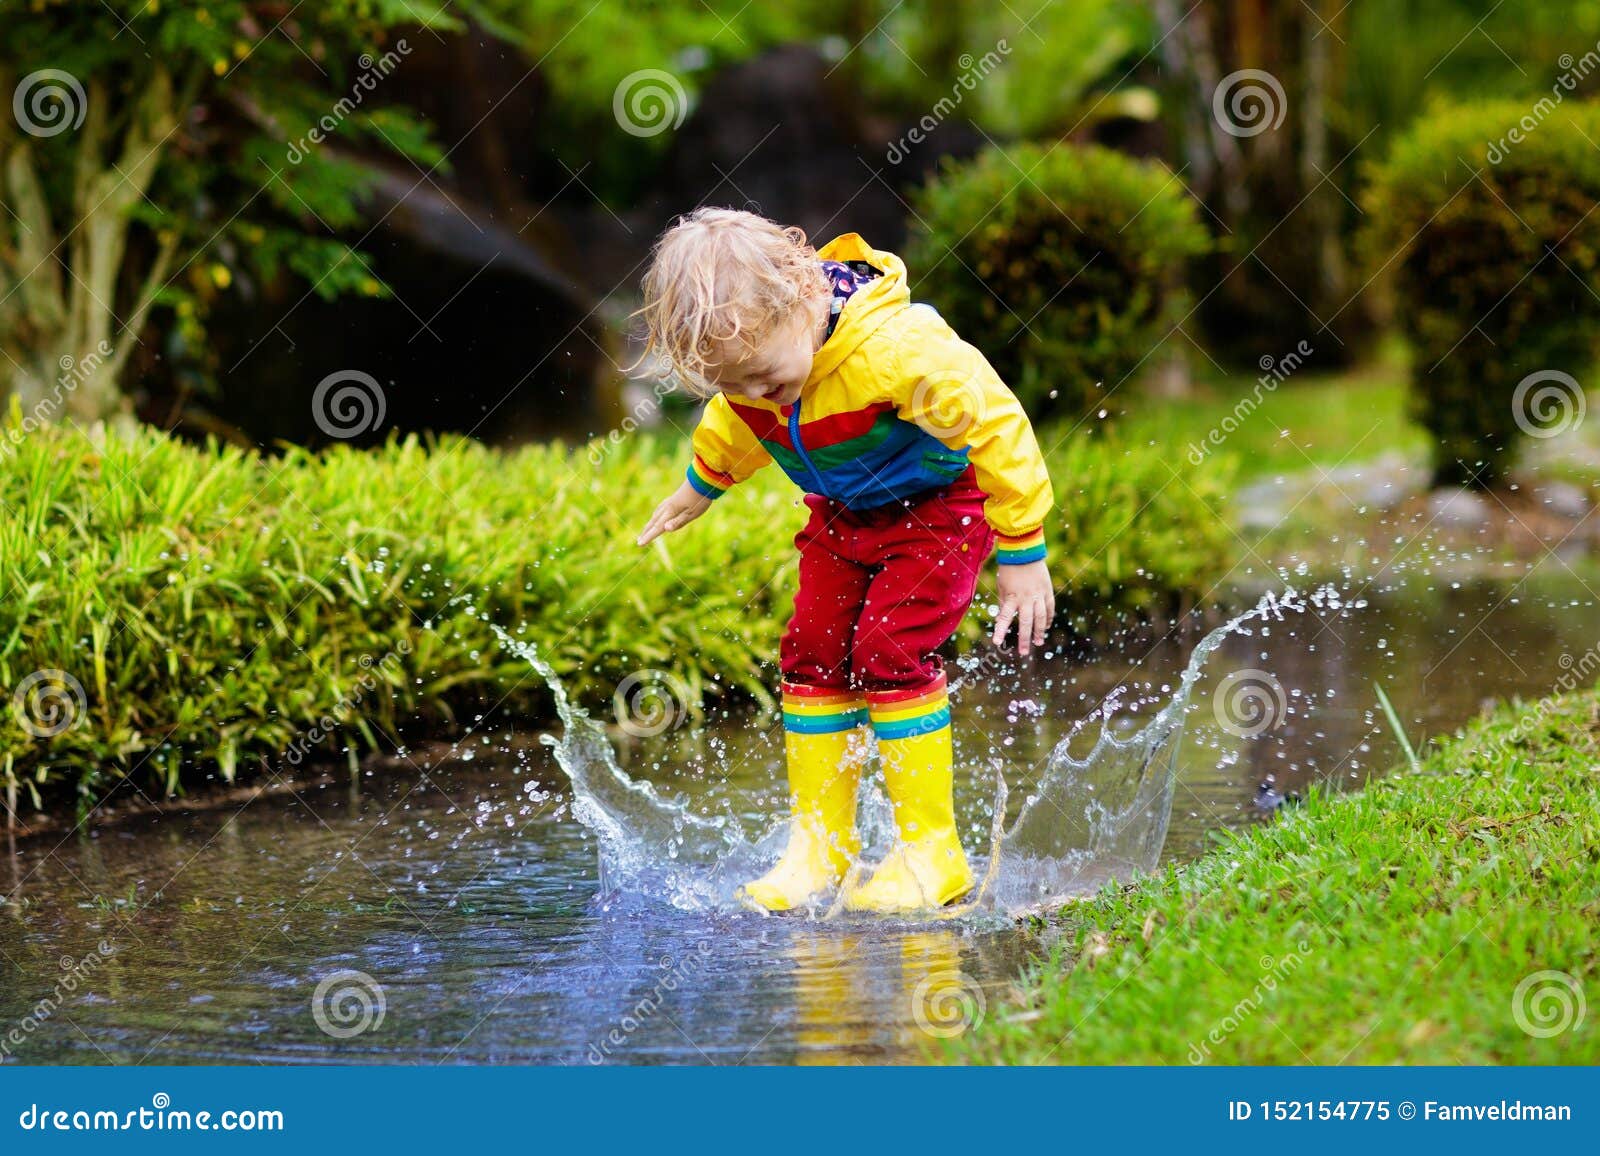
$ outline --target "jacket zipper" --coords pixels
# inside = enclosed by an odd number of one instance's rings
[[[798,398],[791,410],[789,417],[789,431],[794,448],[810,475],[816,488],[814,492],[820,495],[826,496],[822,479],[802,443],[800,435],[800,415],[801,405]]]

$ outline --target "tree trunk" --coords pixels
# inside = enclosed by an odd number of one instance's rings
[[[90,81],[83,124],[78,128],[70,219],[58,223],[53,216],[35,166],[34,143],[9,126],[0,137],[0,165],[13,216],[11,235],[0,247],[0,348],[4,382],[34,423],[69,418],[88,424],[131,412],[117,381],[168,273],[179,237],[175,230],[161,238],[156,256],[130,299],[122,289],[133,211],[150,187],[182,109],[167,68],[157,64],[143,84],[117,143],[107,140],[114,122],[104,81]],[[126,314],[117,313],[119,297],[128,303]]]

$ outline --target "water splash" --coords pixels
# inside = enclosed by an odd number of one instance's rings
[[[1005,785],[997,773],[994,838],[1000,860],[976,858],[972,867],[989,882],[973,907],[1006,914],[1033,909],[1092,891],[1110,879],[1125,879],[1155,870],[1165,840],[1177,778],[1177,762],[1195,686],[1208,659],[1233,635],[1253,635],[1253,624],[1283,620],[1285,613],[1340,612],[1365,606],[1364,601],[1345,602],[1337,587],[1326,585],[1304,594],[1292,586],[1264,594],[1254,606],[1211,631],[1195,646],[1175,688],[1155,715],[1139,726],[1121,694],[1111,694],[1052,749],[1040,779],[1005,829]],[[572,785],[574,814],[597,838],[602,893],[651,896],[688,911],[734,908],[736,888],[768,867],[784,845],[782,825],[751,841],[733,813],[705,816],[660,795],[651,783],[633,779],[622,770],[604,727],[571,702],[559,678],[532,643],[518,640],[496,625],[495,632],[507,650],[528,662],[552,692],[564,733],[542,736]],[[870,834],[886,808],[869,804],[862,825]],[[1074,757],[1071,746],[1094,732],[1092,749]]]
[[[760,872],[762,844],[747,841],[733,815],[708,817],[693,813],[686,804],[663,798],[651,783],[633,779],[622,770],[604,727],[571,702],[559,677],[532,643],[515,639],[499,626],[490,624],[504,647],[528,663],[551,690],[564,733],[541,736],[571,783],[574,816],[596,836],[598,845],[601,893],[656,895],[681,908],[695,910],[730,905],[738,884]]]
[[[1003,841],[1004,862],[993,901],[1004,910],[1020,910],[1091,892],[1107,881],[1153,871],[1159,860],[1170,819],[1177,778],[1177,762],[1195,686],[1208,659],[1233,635],[1251,635],[1253,622],[1283,621],[1285,612],[1358,610],[1364,601],[1345,603],[1340,591],[1330,583],[1306,595],[1292,587],[1263,594],[1254,606],[1208,633],[1193,649],[1176,689],[1159,712],[1144,725],[1123,734],[1133,720],[1120,712],[1121,698],[1114,694],[1054,747],[1037,788],[1029,794]],[[1098,732],[1091,750],[1081,758],[1072,756],[1069,748],[1084,730],[1098,722]]]

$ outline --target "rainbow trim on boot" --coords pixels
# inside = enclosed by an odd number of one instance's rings
[[[801,734],[827,734],[849,730],[868,724],[869,716],[866,703],[859,693],[807,687],[786,683],[782,687],[782,701],[783,723],[786,731]]]
[[[871,722],[879,740],[894,740],[928,734],[950,726],[950,705],[945,677],[941,673],[935,682],[921,689],[905,692],[874,693],[869,696]]]

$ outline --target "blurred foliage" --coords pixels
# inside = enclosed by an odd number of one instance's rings
[[[1082,429],[1056,442],[1049,427],[1041,429],[1058,504],[1047,530],[1051,555],[1050,566],[1064,615],[1079,633],[1098,634],[1122,611],[1153,612],[1185,611],[1216,597],[1216,587],[1238,561],[1238,538],[1232,526],[1231,494],[1239,460],[1231,454],[1215,454],[1197,467],[1180,460],[1165,443],[1137,443],[1121,437],[1113,427],[1105,437],[1091,438]]]
[[[1567,66],[1563,56],[1580,57],[1600,42],[1600,0],[1517,0],[1498,4],[1491,0],[1387,0],[1380,4],[1353,4],[1348,11],[1342,55],[1347,73],[1342,115],[1344,132],[1352,144],[1376,128],[1370,143],[1379,148],[1442,97],[1467,100],[1544,95]],[[1600,93],[1600,77],[1590,75],[1579,92]]]
[[[778,43],[807,39],[834,17],[839,5],[824,4],[820,11],[786,5],[737,3],[730,0],[635,0],[631,2],[576,5],[567,0],[500,0],[498,25],[523,44],[531,62],[536,61],[559,104],[595,120],[610,120],[614,93],[622,78],[639,70],[660,69],[691,77],[705,74]]]
[[[1186,260],[1207,250],[1210,241],[1180,180],[1158,162],[1139,161],[1101,147],[1023,145],[1009,150],[990,148],[969,163],[950,164],[913,199],[916,221],[907,257],[917,292],[939,308],[958,332],[982,349],[1034,416],[1063,415],[1075,420],[1092,417],[1104,399],[1143,363],[1173,319]]]
[[[1104,91],[1112,74],[1130,72],[1154,40],[1153,25],[1144,5],[1123,0],[1087,0],[1031,6],[1028,12],[979,0],[820,0],[812,5],[748,4],[740,0],[655,0],[581,8],[562,0],[500,0],[496,28],[523,45],[551,89],[548,144],[573,166],[593,165],[592,186],[607,199],[626,200],[646,192],[652,156],[670,147],[671,131],[641,139],[619,128],[612,108],[620,86],[637,72],[666,72],[682,90],[681,111],[693,112],[699,89],[722,68],[783,44],[811,44],[828,60],[832,82],[849,91],[854,115],[915,121],[942,101],[959,100],[954,115],[1002,137],[1063,134],[1108,116],[1154,116],[1154,96],[1136,85],[1112,96]],[[658,88],[671,102],[680,99],[668,83]]]
[[[1509,100],[1438,109],[1415,123],[1372,172],[1364,201],[1368,225],[1363,238],[1367,264],[1375,274],[1386,271],[1393,285],[1396,321],[1415,345],[1414,402],[1418,419],[1434,436],[1435,471],[1441,481],[1487,485],[1503,474],[1522,426],[1545,426],[1547,405],[1516,393],[1520,381],[1537,372],[1582,373],[1592,366],[1600,333],[1600,191],[1600,106],[1570,100],[1539,105]]]
[[[974,83],[959,112],[988,132],[1005,138],[1066,135],[1107,115],[1153,116],[1153,96],[1134,85],[1113,98],[1104,91],[1125,82],[1155,41],[1154,22],[1146,6],[1126,0],[1094,0],[1014,6],[979,0],[881,0],[860,6],[854,22],[868,31],[849,40],[862,65],[857,71],[870,102],[917,117],[952,90],[953,82],[966,73]],[[1004,66],[986,74],[980,62],[991,51]]]
[[[16,711],[0,712],[0,778],[42,795],[77,788],[87,805],[123,776],[168,793],[257,763],[280,770],[287,750],[325,717],[333,718],[322,756],[462,730],[488,708],[547,717],[550,699],[525,664],[499,646],[492,625],[535,643],[579,700],[606,712],[619,679],[646,667],[680,676],[698,711],[703,697],[730,695],[770,703],[778,641],[791,610],[797,560],[789,540],[808,514],[795,488],[773,468],[738,487],[694,524],[640,552],[632,540],[660,497],[680,483],[687,449],[680,437],[639,436],[578,450],[552,444],[503,453],[468,440],[395,439],[376,451],[288,449],[281,458],[178,443],[151,429],[99,442],[53,426],[32,432],[14,416],[0,431],[7,462],[0,476],[0,577],[0,685],[15,687],[35,670],[64,670],[83,687],[83,712],[56,736],[30,736]],[[1222,510],[1230,466],[1219,458],[1176,479],[1163,451],[1074,436],[1060,442],[1043,430],[1060,506],[1048,529],[1063,616],[1102,626],[1119,612],[1195,604],[1233,563]],[[975,614],[963,627],[967,643],[982,632]]]
[[[780,44],[821,36],[841,5],[828,0],[819,9],[777,4],[748,4],[726,0],[655,0],[574,4],[566,0],[494,0],[500,14],[496,26],[517,42],[551,94],[541,122],[541,145],[564,159],[569,168],[585,172],[585,184],[606,201],[625,204],[646,194],[658,160],[675,136],[670,127],[643,137],[629,134],[621,127],[613,105],[624,92],[639,97],[642,123],[675,126],[695,110],[699,89],[721,69]]]
[[[11,269],[0,259],[0,282],[27,283],[0,315],[0,332],[16,363],[53,364],[59,356],[82,357],[117,317],[142,323],[149,308],[169,307],[176,319],[162,353],[179,365],[207,363],[206,307],[222,291],[254,293],[259,282],[290,271],[325,299],[348,292],[379,296],[385,289],[365,258],[343,239],[363,220],[360,205],[371,179],[365,168],[313,137],[338,138],[339,147],[402,156],[422,171],[442,165],[445,156],[416,117],[381,100],[384,82],[423,37],[459,29],[479,5],[428,0],[334,0],[289,8],[269,0],[209,0],[189,2],[35,0],[8,11],[0,66],[0,89],[44,95],[36,70],[56,70],[55,97],[33,111],[56,122],[44,133],[7,122],[0,131],[9,202],[16,206],[14,246],[0,246],[0,258],[22,257]],[[28,254],[39,246],[52,251],[73,277],[69,283],[50,278]],[[74,399],[83,418],[108,410],[105,391],[85,389]],[[129,346],[141,325],[130,323],[118,339]]]

